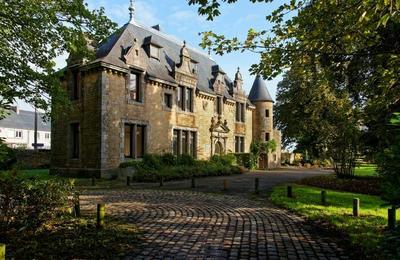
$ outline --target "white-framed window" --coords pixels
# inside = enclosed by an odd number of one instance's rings
[[[15,138],[22,138],[23,136],[23,132],[19,130],[16,130],[15,133]]]
[[[50,139],[50,133],[45,133],[45,139]]]

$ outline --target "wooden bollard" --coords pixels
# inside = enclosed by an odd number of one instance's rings
[[[321,204],[325,206],[327,204],[326,201],[326,192],[327,191],[323,190],[321,192]]]
[[[76,217],[80,217],[81,215],[80,209],[80,205],[79,198],[77,202],[75,202],[74,207],[74,216]]]
[[[396,227],[396,209],[393,205],[393,207],[388,209],[388,226],[389,230],[394,230]]]
[[[287,197],[289,198],[293,198],[293,191],[292,186],[287,186]]]
[[[196,187],[195,182],[195,178],[196,177],[192,176],[191,181],[191,188],[195,188]]]
[[[224,179],[223,182],[223,191],[227,191],[228,189],[228,180]]]
[[[5,260],[6,252],[6,245],[4,244],[0,244],[0,260]]]
[[[97,207],[97,228],[100,229],[104,227],[105,221],[105,204],[98,204]]]
[[[160,182],[159,186],[162,187],[164,186],[164,180],[163,176],[160,176]]]
[[[130,186],[131,181],[131,177],[129,176],[127,176],[126,183],[127,186]]]
[[[259,194],[259,178],[255,178],[255,193],[258,194]]]
[[[96,179],[97,178],[93,177],[92,176],[91,181],[92,186],[96,186]]]
[[[355,217],[359,217],[360,201],[358,198],[354,198],[356,199],[353,199],[353,216]]]

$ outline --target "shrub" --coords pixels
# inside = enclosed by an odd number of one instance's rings
[[[148,168],[153,169],[161,169],[163,165],[162,164],[162,160],[161,155],[153,154],[145,154],[143,157],[142,163]]]
[[[47,180],[25,179],[19,178],[16,173],[7,173],[0,177],[0,232],[6,232],[11,229],[18,230],[28,229],[33,231],[47,221],[57,216],[68,205],[68,196],[73,196],[73,183],[68,181],[53,179]]]
[[[120,168],[133,167],[135,170],[132,176],[132,181],[145,182],[155,182],[159,181],[162,175],[165,181],[191,178],[193,176],[200,177],[229,175],[242,173],[241,169],[237,166],[233,166],[236,160],[235,156],[232,154],[221,156],[213,156],[210,161],[196,161],[191,155],[183,155],[175,156],[171,154],[155,155],[157,154],[146,154],[142,161],[134,161],[134,160],[126,162],[120,164]]]
[[[236,160],[237,164],[244,167],[249,169],[253,169],[252,164],[251,157],[253,156],[249,153],[242,153],[238,154],[235,154],[236,158]]]
[[[132,167],[136,168],[139,163],[140,165],[140,162],[139,161],[131,160],[130,161],[124,162],[119,165],[120,168],[125,168]]]
[[[177,160],[175,156],[174,155],[170,153],[166,153],[161,156],[161,163],[166,166],[173,166],[177,164]]]
[[[234,154],[229,154],[225,155],[215,155],[211,157],[210,161],[216,163],[218,163],[222,165],[227,166],[234,165],[236,162],[236,158]]]
[[[16,164],[17,160],[16,155],[14,150],[10,148],[5,144],[4,145],[3,139],[0,138],[0,169],[4,170],[8,170],[10,169]]]
[[[177,161],[176,165],[187,166],[193,165],[195,164],[195,160],[192,156],[184,154],[177,156]]]

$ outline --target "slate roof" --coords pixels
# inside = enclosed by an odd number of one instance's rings
[[[273,101],[270,94],[268,90],[265,82],[262,77],[258,75],[255,80],[249,94],[248,98],[251,102],[262,101],[268,101],[273,102]]]
[[[139,24],[136,22],[131,22],[126,24],[115,33],[105,42],[98,49],[95,62],[101,61],[107,63],[127,69],[129,68],[121,58],[123,51],[129,48],[133,43],[135,37],[139,44],[144,44],[150,40],[158,45],[162,46],[160,60],[150,58],[148,67],[146,69],[146,73],[150,76],[169,82],[176,83],[175,79],[171,75],[174,65],[180,63],[180,52],[184,43],[170,36],[163,33],[156,29]],[[213,95],[212,82],[214,78],[212,69],[219,65],[206,55],[192,48],[187,46],[191,59],[197,62],[198,83],[197,88],[202,91]],[[232,80],[225,74],[225,82],[227,87],[225,91],[224,96],[228,98],[233,99],[229,93],[229,89],[233,84]],[[146,55],[144,48],[140,48],[142,56]]]
[[[17,129],[32,130],[34,129],[34,121],[35,113],[31,111],[28,111],[20,110],[18,114],[13,110],[9,110],[8,113],[9,115],[5,118],[1,120],[0,121],[0,127],[5,128]],[[49,122],[45,122],[43,119],[44,114],[40,113],[38,113],[38,131],[45,131],[50,132],[51,130],[51,123]]]

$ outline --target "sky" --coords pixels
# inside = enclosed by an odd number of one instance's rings
[[[228,37],[232,37],[236,36],[240,39],[245,39],[249,28],[253,28],[257,30],[264,30],[268,29],[272,26],[266,21],[265,17],[278,7],[285,0],[276,0],[273,4],[259,3],[252,4],[249,0],[239,0],[238,3],[229,5],[225,4],[221,6],[221,15],[212,21],[206,21],[206,17],[199,16],[197,12],[198,6],[193,5],[189,6],[187,0],[135,0],[135,19],[142,24],[150,26],[160,24],[162,32],[176,37],[181,40],[186,40],[187,44],[206,53],[208,52],[200,48],[201,37],[199,33],[210,30],[218,34],[222,34]],[[259,62],[259,55],[248,51],[243,53],[239,52],[232,53],[222,56],[211,54],[211,56],[223,69],[227,74],[232,80],[239,66],[243,76],[246,93],[248,94],[255,77],[248,72],[251,65]],[[101,7],[105,8],[106,15],[120,26],[123,25],[129,21],[129,0],[86,0],[90,9],[97,9]],[[273,100],[276,96],[276,87],[282,77],[278,77],[273,80],[266,83]],[[57,67],[62,69],[66,64],[65,60],[67,55],[56,58]],[[23,109],[32,109],[29,105],[18,102]]]

